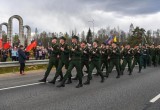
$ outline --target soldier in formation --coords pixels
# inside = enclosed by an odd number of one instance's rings
[[[154,45],[148,46],[150,45],[146,44],[142,46],[140,44],[136,46],[133,48],[128,44],[124,47],[119,47],[115,42],[110,45],[103,43],[99,47],[99,43],[97,40],[93,41],[93,42],[92,46],[88,45],[86,41],[79,42],[79,40],[77,36],[73,36],[72,39],[72,43],[70,46],[66,43],[66,39],[63,37],[60,38],[60,42],[58,46],[57,42],[57,38],[55,37],[53,38],[52,43],[52,48],[50,48],[51,53],[50,56],[48,67],[45,73],[43,78],[38,81],[42,82],[46,82],[46,80],[53,66],[57,67],[56,68],[56,72],[54,76],[53,80],[49,81],[49,83],[55,84],[58,77],[60,76],[60,84],[56,86],[59,87],[65,87],[65,84],[69,84],[72,83],[72,80],[78,80],[79,82],[76,88],[80,88],[84,85],[89,85],[91,80],[92,80],[92,72],[95,67],[97,71],[97,75],[99,75],[101,79],[100,83],[101,82],[103,83],[105,79],[104,77],[108,78],[110,73],[112,72],[114,66],[115,66],[117,73],[117,74],[116,78],[120,78],[124,73],[126,66],[128,66],[128,69],[129,75],[132,75],[134,69],[136,64],[138,64],[138,72],[141,73],[143,67],[145,68],[152,65],[155,67],[159,65],[160,65],[160,45],[156,46]],[[84,66],[86,67],[87,79],[83,84],[82,80],[84,75],[83,70]],[[72,79],[71,80],[72,75],[71,70],[76,67],[76,76]],[[62,69],[65,65],[66,72],[63,77]],[[103,75],[103,71],[105,67],[105,72]]]

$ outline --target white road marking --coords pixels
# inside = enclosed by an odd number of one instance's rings
[[[17,88],[21,88],[24,87],[37,85],[45,83],[46,82],[40,82],[36,83],[26,84],[25,85],[15,86],[11,87],[1,88],[0,91],[8,90]],[[93,75],[97,73],[92,73]],[[87,74],[83,75],[86,76],[87,76]],[[115,70],[117,69],[113,69],[113,71]],[[58,81],[60,79],[55,80]],[[102,71],[105,72],[107,71]],[[72,78],[74,78],[73,76]],[[127,67],[126,66],[126,68],[127,68]]]
[[[7,90],[11,89],[24,87],[36,85],[44,83],[45,82],[38,82],[40,83],[35,83],[23,85],[10,87],[5,88],[1,88],[0,91]]]
[[[159,99],[160,99],[160,94],[158,95],[151,100],[150,99],[150,103],[154,103],[155,102]]]
[[[46,82],[37,82],[39,83],[34,83],[22,85],[10,87],[2,88],[1,87],[0,91],[8,90],[17,88],[21,88],[24,87],[37,85],[45,83]],[[83,75],[86,76],[87,76],[87,74]],[[55,80],[58,81],[60,79]],[[97,73],[92,73],[95,74]],[[72,78],[74,78],[73,76]],[[47,80],[47,82],[48,82],[48,81]]]

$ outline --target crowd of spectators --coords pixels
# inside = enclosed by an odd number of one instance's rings
[[[29,52],[25,51],[25,56],[26,54],[27,60],[33,59],[31,60],[42,60],[47,59],[49,55],[48,56],[49,52],[48,49],[43,47],[44,46],[38,46]],[[13,61],[18,61],[18,56],[19,58],[18,51],[18,47],[15,46],[15,47],[5,50],[6,49],[0,49],[0,62]]]

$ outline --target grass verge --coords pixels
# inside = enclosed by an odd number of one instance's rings
[[[9,67],[5,68],[0,68],[0,74],[11,73],[19,72],[19,67]],[[43,69],[47,69],[47,65],[36,65],[32,66],[27,66],[25,67],[25,71],[29,71]]]

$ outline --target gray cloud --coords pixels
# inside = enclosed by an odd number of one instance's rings
[[[160,1],[156,0],[133,0],[135,1],[127,0],[1,0],[0,14],[0,22],[6,22],[10,16],[17,14],[23,17],[24,21],[24,24],[30,25],[32,28],[32,32],[37,27],[40,31],[44,30],[49,31],[56,31],[60,32],[69,31],[75,28],[77,28],[79,31],[87,29],[93,25],[87,21],[94,19],[95,21],[95,28],[99,28],[104,27],[110,25],[116,26],[118,25],[122,25],[121,27],[127,28],[131,22],[140,22],[133,19],[136,16],[142,16],[142,15],[146,16],[154,14],[160,12],[160,8],[159,7]],[[128,16],[131,20],[126,19],[125,16]]]
[[[158,12],[160,11],[159,5],[160,7],[160,1],[154,0],[131,0],[133,1],[129,0],[82,0],[84,4],[85,3],[90,4],[94,10],[94,8],[101,10],[109,12],[111,11],[124,14],[131,15],[148,14]]]

